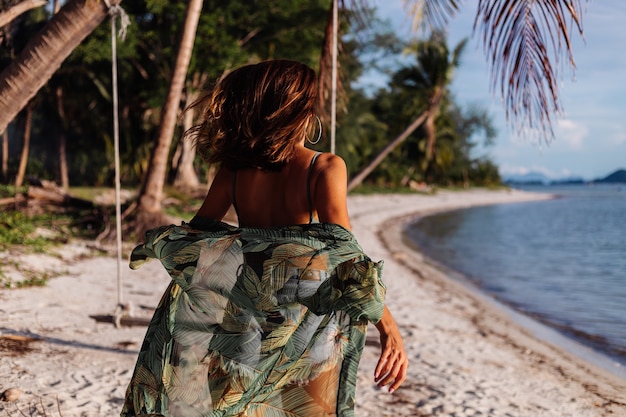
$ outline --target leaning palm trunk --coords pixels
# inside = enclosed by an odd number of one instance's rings
[[[141,232],[145,229],[155,226],[162,221],[162,207],[161,203],[168,164],[170,147],[174,133],[187,71],[191,57],[197,28],[203,4],[203,0],[191,0],[187,5],[184,28],[179,47],[170,87],[163,111],[163,115],[159,131],[159,136],[152,153],[145,179],[142,185],[138,198],[136,231]]]
[[[385,147],[366,167],[351,179],[348,185],[348,191],[352,190],[363,182],[363,181],[384,159],[389,154],[420,126],[429,115],[429,111],[425,111],[398,136]]]
[[[82,41],[88,35],[102,22],[107,15],[107,8],[103,1],[69,0],[61,9],[45,26],[40,33],[33,37],[17,58],[6,68],[0,74],[0,132],[4,131],[7,126],[43,85],[45,85],[66,58]],[[111,2],[118,4],[121,0]]]
[[[47,4],[47,0],[24,0],[9,8],[8,10],[0,12],[0,27],[4,26],[11,22],[15,18],[29,10],[39,7],[45,6]]]

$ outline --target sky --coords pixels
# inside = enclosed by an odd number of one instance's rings
[[[489,68],[478,34],[471,34],[478,0],[463,1],[459,14],[449,23],[448,42],[452,47],[464,38],[469,38],[451,88],[458,104],[462,106],[478,105],[488,111],[498,132],[494,145],[487,148],[478,148],[476,156],[486,155],[498,165],[502,176],[539,172],[553,179],[581,177],[587,180],[601,178],[618,169],[626,169],[626,2],[622,0],[593,0],[583,4],[585,11],[583,18],[584,40],[576,31],[571,34],[576,67],[573,71],[566,63],[559,66],[560,96],[563,112],[553,118],[555,138],[548,143],[519,135],[507,121],[500,95],[491,91]],[[411,22],[402,6],[402,0],[375,0],[380,18],[388,20],[400,37],[412,37]]]

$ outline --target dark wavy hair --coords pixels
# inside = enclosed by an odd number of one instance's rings
[[[191,106],[201,108],[201,122],[186,133],[194,142],[200,155],[208,162],[219,162],[233,170],[253,167],[271,171],[279,170],[288,162],[293,154],[295,147],[316,123],[309,123],[316,109],[316,75],[314,70],[302,63],[288,60],[270,60],[238,68],[223,76],[207,94]]]

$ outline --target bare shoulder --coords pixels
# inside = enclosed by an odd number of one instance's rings
[[[345,162],[342,158],[336,155],[328,153],[324,153],[319,156],[315,168],[315,205],[320,221],[338,224],[350,230],[350,227],[346,198],[347,192],[347,170]]]
[[[321,153],[316,162],[314,169],[317,174],[331,175],[335,174],[339,174],[343,173],[345,177],[347,174],[347,170],[345,161],[339,156],[331,153]]]

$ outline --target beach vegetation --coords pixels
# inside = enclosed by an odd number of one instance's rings
[[[37,230],[38,226],[48,226],[54,216],[47,214],[30,216],[20,211],[4,211],[0,213],[0,250],[7,250],[16,245],[26,246],[33,252],[42,253],[58,242],[58,238],[55,237],[51,238],[41,234]]]

